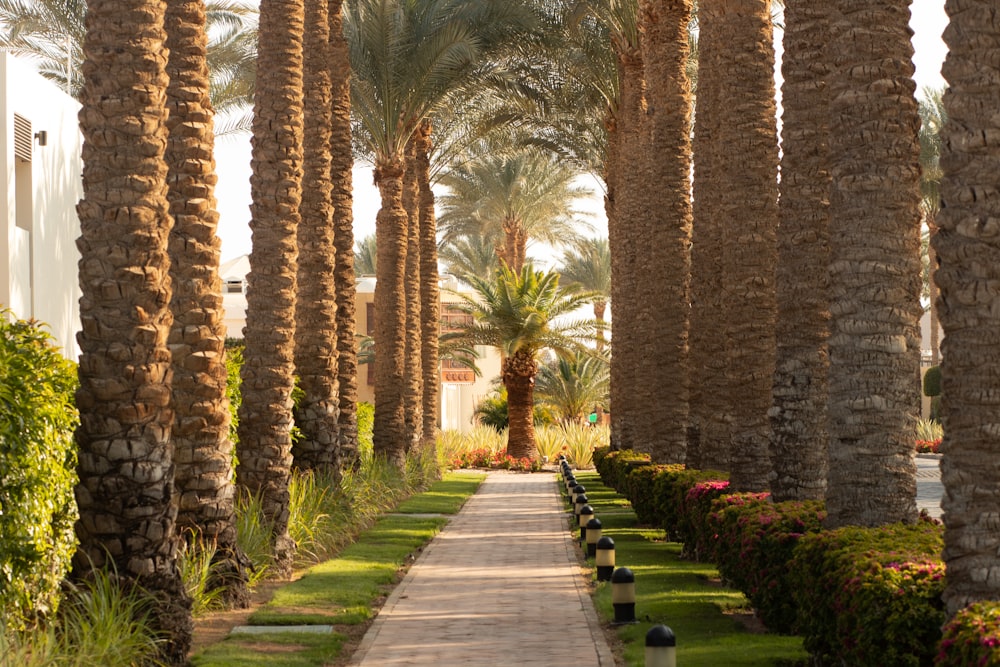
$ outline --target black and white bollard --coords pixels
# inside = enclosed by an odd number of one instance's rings
[[[613,625],[637,623],[635,613],[635,578],[633,572],[627,567],[616,568],[611,576],[612,596],[612,601],[615,615]]]
[[[566,488],[568,493],[572,498],[572,490],[578,483],[574,475],[571,473],[565,478]]]
[[[594,518],[594,509],[588,504],[582,507],[580,511],[578,523],[580,530],[580,539],[581,545],[585,545],[587,532],[588,522]]]
[[[596,553],[595,560],[597,577],[597,581],[605,582],[610,580],[615,567],[615,545],[613,539],[608,536],[603,536],[596,542]]]
[[[576,501],[574,507],[574,513],[579,522],[579,518],[580,512],[584,506],[588,504],[588,497],[584,494],[580,494],[576,496]]]
[[[676,667],[676,639],[672,630],[664,625],[655,625],[648,630],[645,639],[645,667]]]
[[[578,484],[572,488],[572,501],[574,505],[577,503],[577,499],[580,495],[584,495],[586,491],[585,486]]]
[[[600,520],[595,517],[589,520],[585,525],[586,532],[584,536],[585,540],[587,557],[590,558],[595,557],[596,553],[597,542],[601,539],[602,533],[602,524]],[[581,523],[583,518],[581,514]]]

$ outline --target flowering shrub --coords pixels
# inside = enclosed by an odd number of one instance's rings
[[[937,438],[933,440],[916,439],[916,451],[919,453],[932,453],[936,454],[939,453],[939,449],[943,438]]]
[[[983,667],[1000,664],[1000,603],[993,601],[974,603],[958,613],[944,626],[942,638],[934,664],[938,667]]]
[[[500,469],[527,472],[537,472],[542,470],[542,461],[528,458],[514,458],[505,452],[497,451],[487,448],[480,448],[463,452],[451,461],[451,467],[456,469],[463,468],[479,468]]]
[[[716,556],[715,548],[718,537],[717,530],[708,520],[715,500],[729,493],[729,482],[725,480],[708,480],[698,482],[686,492],[684,501],[682,530],[688,538],[684,544],[684,552],[693,559],[704,562],[715,562]]]
[[[789,569],[789,583],[799,610],[796,628],[803,635],[805,648],[824,664],[846,664],[852,667],[931,664],[945,617],[941,594],[944,588],[944,566],[939,556],[943,548],[942,527],[932,523],[922,521],[915,525],[898,524],[876,528],[849,527],[803,536],[796,547]]]
[[[793,633],[797,611],[788,577],[788,569],[795,547],[804,534],[820,532],[826,513],[820,501],[772,503],[767,493],[742,493],[723,496],[714,501],[706,523],[715,529],[717,537],[715,559],[723,579],[743,592],[751,602],[761,620],[772,632]]]

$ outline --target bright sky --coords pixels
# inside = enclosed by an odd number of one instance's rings
[[[219,181],[216,192],[221,216],[219,234],[222,240],[222,257],[224,261],[251,252],[251,241],[249,229],[250,175],[250,149],[249,138],[220,138],[216,147],[217,168]],[[943,0],[913,0],[911,7],[912,17],[915,75],[918,91],[926,87],[941,88],[945,84],[939,72],[947,50],[940,36],[947,23]],[[373,187],[370,169],[359,168],[354,171],[354,218],[355,238],[359,239],[374,233],[374,221],[379,205],[378,191]],[[597,217],[594,221],[601,234],[606,234],[606,221],[600,194],[596,193],[591,206],[583,207],[594,211]]]

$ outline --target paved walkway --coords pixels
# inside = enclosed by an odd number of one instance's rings
[[[942,514],[941,501],[944,491],[940,474],[940,455],[932,455],[920,454],[916,456],[917,470],[917,503],[918,509],[926,509],[929,515],[940,520]]]
[[[575,552],[554,473],[516,474],[493,471],[466,505],[424,551],[384,605],[349,664],[366,667],[415,665],[439,667],[494,666],[504,664],[531,666],[615,667],[613,657],[600,627]]]

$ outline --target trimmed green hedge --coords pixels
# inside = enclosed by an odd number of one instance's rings
[[[939,651],[934,662],[936,667],[959,667],[1000,665],[1000,601],[987,601],[973,604],[958,613],[945,625]]]
[[[805,536],[799,542],[789,569],[790,586],[799,609],[797,629],[803,636],[806,649],[820,659],[860,667],[918,666],[931,664],[945,618],[941,597],[944,587],[944,565],[940,558],[943,547],[943,531],[940,525],[928,521],[913,525],[898,524],[876,528],[848,527]]]

